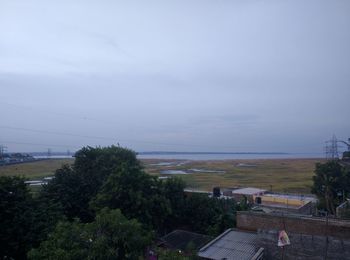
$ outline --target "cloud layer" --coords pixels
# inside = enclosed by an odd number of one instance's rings
[[[0,76],[1,142],[12,150],[31,151],[44,149],[46,144],[63,144],[69,149],[86,145],[103,145],[119,142],[136,150],[243,151],[322,152],[323,142],[334,133],[343,140],[349,136],[348,104],[350,93],[350,3],[346,1],[214,1],[94,1],[15,1],[0,1]],[[48,132],[70,133],[77,136],[53,134]],[[47,131],[42,134],[27,129]],[[33,143],[44,146],[32,146],[24,143]],[[94,136],[106,139],[90,138]]]

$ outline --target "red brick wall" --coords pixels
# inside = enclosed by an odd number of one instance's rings
[[[299,216],[285,215],[282,218],[282,214],[269,214],[253,212],[244,212],[240,211],[242,212],[237,212],[237,228],[240,229],[253,231],[262,230],[277,230],[286,229],[287,232],[295,233],[299,234],[316,235],[322,236],[327,234],[334,237],[339,238],[350,239],[350,221],[341,220],[335,219],[329,219],[327,229],[326,218],[303,217]]]

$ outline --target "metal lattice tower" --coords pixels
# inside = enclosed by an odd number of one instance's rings
[[[2,145],[0,145],[0,158],[3,158],[4,155],[7,151],[7,147]]]
[[[326,153],[326,158],[329,159],[333,160],[335,159],[339,159],[338,146],[338,141],[335,135],[333,135],[331,140],[326,141],[326,145],[325,149]]]
[[[52,152],[51,148],[48,148],[47,153],[47,157],[50,158],[52,154]]]

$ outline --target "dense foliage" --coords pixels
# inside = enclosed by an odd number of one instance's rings
[[[320,163],[316,164],[315,173],[313,180],[312,192],[317,195],[320,202],[320,207],[326,209],[329,213],[334,215],[336,207],[348,196],[350,195],[350,172],[349,167],[342,165],[340,161],[336,160],[331,160],[324,163]]]
[[[55,178],[42,188],[38,196],[32,197],[23,179],[15,177],[0,177],[0,240],[0,258],[10,257],[16,259],[25,259],[29,250],[28,257],[32,259],[134,259],[143,254],[145,247],[152,244],[150,239],[180,228],[207,234],[216,235],[229,227],[233,227],[235,222],[234,214],[237,207],[232,200],[222,200],[201,195],[194,195],[186,196],[184,192],[185,183],[181,180],[176,178],[171,178],[164,181],[145,173],[134,151],[115,146],[103,148],[96,148],[86,147],[77,152],[75,163],[71,166],[64,166],[56,171]]]
[[[30,233],[33,216],[31,210],[33,203],[27,187],[24,183],[23,179],[18,177],[1,177],[0,180],[0,248],[1,259],[6,256],[10,257],[19,258],[25,254],[31,243]]]
[[[32,249],[29,253],[29,259],[38,260],[43,259],[74,259],[78,260],[83,259],[121,259],[137,259],[143,255],[143,250],[150,242],[150,235],[143,230],[140,223],[133,219],[129,220],[124,217],[119,210],[110,210],[105,208],[100,211],[93,222],[84,224],[76,220],[69,222],[59,222],[54,231],[50,235],[46,241],[42,242],[38,249]]]
[[[137,169],[141,168],[140,164],[136,157],[136,153],[130,150],[116,146],[101,148],[84,147],[75,154],[75,161],[72,167],[64,166],[56,172],[55,177],[42,191],[42,197],[48,198],[56,203],[60,203],[67,218],[71,220],[76,217],[80,218],[84,222],[88,222],[94,220],[94,213],[89,207],[90,200],[94,198],[109,175],[115,172],[122,167],[133,167]]]

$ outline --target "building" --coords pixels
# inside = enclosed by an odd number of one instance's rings
[[[350,199],[348,199],[336,208],[336,216],[339,218],[350,219]]]
[[[350,220],[331,218],[314,217],[297,214],[285,213],[266,213],[247,211],[238,211],[236,219],[237,223],[237,229],[255,232],[259,230],[272,230],[276,231],[281,230],[287,230],[292,233],[315,236],[324,236],[328,235],[340,239],[350,239]]]
[[[235,189],[231,191],[231,194],[226,193],[228,197],[229,196],[232,196],[236,201],[240,201],[244,199],[247,199],[248,202],[253,203],[254,203],[254,197],[264,195],[266,192],[267,191],[262,189],[256,188],[249,187],[245,188],[241,188]]]
[[[175,230],[170,233],[160,238],[160,242],[156,246],[171,250],[175,250],[183,252],[194,250],[196,251],[205,244],[213,238],[209,236],[196,233],[183,230]]]
[[[260,242],[258,238],[256,233],[250,232],[241,231],[234,229],[229,229],[204,246],[199,250],[198,255],[200,257],[206,259],[220,260],[225,259],[253,260],[259,260],[263,258],[264,249],[259,246]]]
[[[310,215],[315,214],[317,199],[311,196],[299,195],[282,194],[270,193],[266,193],[262,195],[253,195],[253,199],[256,207],[253,207],[253,210],[258,211],[269,212],[267,213],[274,212],[287,212],[299,214]]]
[[[333,237],[330,231],[330,235],[315,235],[295,233],[286,226],[286,230],[290,240],[290,245],[287,245],[282,248],[277,245],[279,231],[285,227],[277,225],[272,229],[259,230],[256,232],[248,232],[236,229],[229,229],[207,244],[200,249],[197,255],[204,259],[225,260],[258,260],[301,259],[332,259],[337,260],[344,259],[350,259],[350,241],[348,236],[338,237]]]
[[[184,191],[185,195],[190,196],[193,194],[198,194],[207,196],[211,196],[213,194],[210,192],[201,190],[191,189],[184,189]]]

